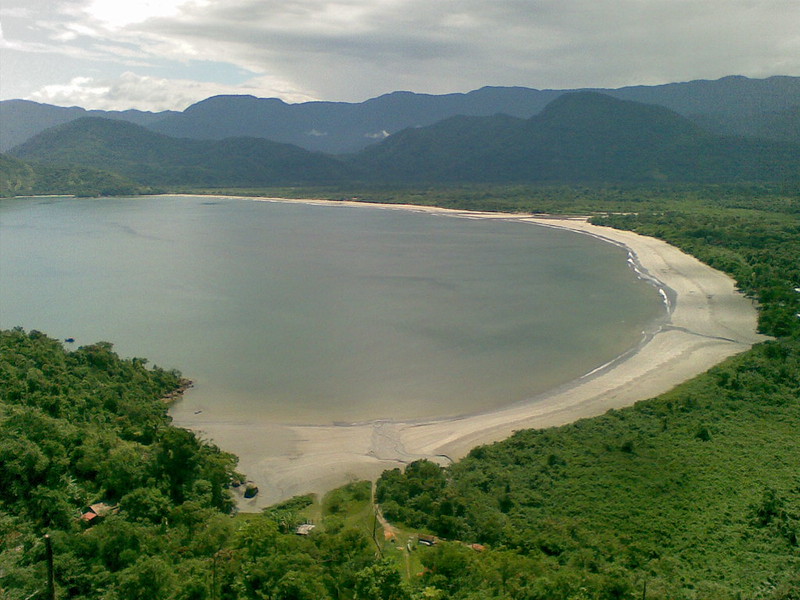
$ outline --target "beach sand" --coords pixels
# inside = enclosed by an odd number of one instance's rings
[[[624,231],[591,225],[582,218],[556,218],[527,215],[470,212],[414,206],[299,200],[305,203],[445,213],[468,218],[504,219],[573,230],[626,247],[640,272],[659,281],[671,303],[668,321],[636,348],[605,367],[557,389],[515,405],[485,413],[445,419],[414,421],[383,420],[361,423],[318,426],[291,425],[262,422],[213,422],[193,413],[181,402],[171,410],[177,426],[193,429],[222,448],[240,457],[239,469],[258,485],[260,493],[251,500],[240,499],[239,510],[252,511],[301,493],[322,493],[354,479],[373,479],[386,469],[396,468],[423,457],[445,465],[466,455],[473,447],[506,438],[518,429],[557,426],[626,406],[657,395],[768,338],[756,333],[757,314],[753,302],[737,292],[732,279],[659,240]],[[267,198],[257,200],[286,202]]]

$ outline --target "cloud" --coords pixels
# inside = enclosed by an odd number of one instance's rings
[[[565,87],[622,85],[643,82],[654,83],[740,73],[757,76],[774,73],[777,67],[800,73],[800,50],[792,24],[800,23],[800,3],[790,0],[763,3],[750,0],[708,0],[702,3],[685,0],[506,0],[492,3],[484,0],[437,1],[421,0],[233,0],[183,12],[180,19],[153,19],[146,24],[148,33],[164,42],[180,40],[184,46],[175,50],[176,57],[190,49],[196,57],[208,52],[226,56],[242,68],[281,77],[316,95],[331,99],[360,99],[395,89],[438,92],[465,90],[489,84]]]
[[[219,93],[262,93],[292,101],[298,97],[356,101],[399,89],[433,93],[465,91],[486,85],[516,85],[563,88],[591,86],[610,87],[641,83],[648,84],[739,74],[759,77],[777,74],[800,74],[800,39],[795,28],[800,19],[800,2],[791,0],[551,0],[307,0],[115,0],[6,0],[2,13],[6,43],[21,52],[50,52],[82,61],[80,73],[73,70],[61,82],[41,81],[37,93],[46,94],[45,87],[61,84],[61,96],[71,89],[79,96],[87,90],[108,88],[107,101],[122,102],[122,93],[143,93],[142,82],[156,86],[153,93],[183,102],[201,89]],[[237,83],[199,74],[197,64],[226,63],[230,69],[251,74]],[[136,72],[137,86],[124,85],[124,72]],[[174,93],[165,91],[163,80],[173,78]],[[75,77],[90,78],[94,83],[72,84]],[[55,65],[57,55],[46,59]]]
[[[175,18],[180,16],[186,6],[196,6],[206,4],[196,2],[192,0],[127,0],[123,2],[119,0],[92,0],[80,8],[91,20],[101,23],[111,29],[118,29],[136,23],[141,23],[153,18]]]
[[[66,106],[77,105],[88,109],[121,110],[136,108],[140,110],[157,111],[176,109],[180,110],[196,102],[211,96],[223,93],[250,93],[257,96],[270,96],[276,90],[280,90],[281,95],[299,102],[310,100],[310,98],[285,86],[282,82],[263,79],[254,79],[247,86],[226,87],[212,82],[159,78],[137,75],[131,72],[126,72],[116,79],[97,79],[89,77],[76,77],[66,84],[55,84],[44,86],[29,95],[29,99],[43,103]]]

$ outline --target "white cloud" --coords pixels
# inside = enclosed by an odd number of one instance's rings
[[[112,89],[107,85],[100,85],[91,78],[85,77],[75,77],[67,84],[54,84],[45,86],[32,95],[31,99],[42,102],[63,105],[78,105],[86,107],[93,102],[106,97]]]
[[[163,40],[183,41],[185,48],[174,47],[176,58],[190,46],[199,57],[211,52],[252,71],[275,74],[328,99],[358,100],[396,89],[436,92],[468,90],[488,84],[546,87],[613,86],[642,82],[655,83],[741,73],[758,76],[774,73],[778,63],[791,74],[800,71],[800,53],[786,55],[785,42],[798,36],[791,30],[800,19],[800,4],[794,0],[755,3],[750,0],[708,0],[702,3],[686,0],[503,0],[499,1],[359,0],[231,0],[195,12],[187,11],[181,20],[159,19],[148,23],[148,33]]]
[[[291,89],[283,82],[260,78],[254,79],[244,86],[224,86],[214,83],[140,76],[131,72],[126,72],[116,79],[97,79],[83,76],[73,78],[69,83],[46,85],[32,93],[28,99],[44,103],[65,106],[79,106],[89,109],[116,110],[136,109],[154,111],[181,109],[210,96],[226,93],[248,93],[263,97],[279,96],[291,101],[300,102],[313,99]]]
[[[82,9],[89,18],[113,29],[121,28],[132,24],[139,23],[155,18],[174,18],[180,16],[183,8],[189,6],[201,6],[205,4],[190,0],[90,0],[88,4]]]
[[[122,93],[133,93],[130,102],[144,103],[145,85],[154,85],[153,94],[183,103],[202,89],[210,94],[235,92],[277,96],[289,101],[308,97],[356,101],[399,89],[435,93],[465,91],[486,85],[516,85],[563,88],[590,86],[611,87],[640,83],[648,84],[738,74],[760,77],[776,74],[800,75],[800,2],[793,0],[522,0],[125,0],[4,0],[4,47],[20,52],[18,70],[4,70],[4,79],[17,78],[7,89],[19,89],[15,81],[31,80],[26,95],[85,96],[116,105],[124,101]],[[49,74],[63,70],[60,83],[41,75],[36,86],[32,77],[46,60]],[[137,85],[122,84],[131,70],[139,77]],[[90,77],[95,83],[63,83],[75,77]],[[233,77],[237,71],[247,71],[257,78]],[[109,88],[105,98],[87,90]],[[31,67],[23,68],[23,52]]]

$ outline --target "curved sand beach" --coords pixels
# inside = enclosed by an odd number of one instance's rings
[[[576,231],[627,247],[639,270],[660,282],[668,291],[672,306],[667,322],[634,351],[594,373],[525,402],[487,413],[429,421],[399,421],[383,420],[345,425],[309,426],[253,422],[209,422],[180,404],[173,408],[174,424],[198,431],[224,449],[240,456],[239,468],[261,488],[257,498],[240,501],[240,510],[254,510],[301,493],[326,491],[355,478],[376,478],[381,472],[423,457],[445,464],[464,456],[474,446],[501,440],[520,429],[555,426],[604,413],[607,409],[624,407],[659,394],[767,338],[756,333],[757,314],[752,302],[736,291],[732,279],[659,240],[624,231],[591,225],[581,218],[559,218],[491,213],[478,213],[426,207],[298,200],[338,205],[448,213],[459,217],[505,219]],[[287,201],[280,199],[260,199],[267,201]]]

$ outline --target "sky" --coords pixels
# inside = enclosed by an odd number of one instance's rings
[[[338,0],[3,0],[0,6],[0,99],[22,98],[50,104],[110,110],[182,110],[194,102],[218,94],[248,94],[294,102],[321,100],[357,102],[396,90],[436,94],[468,91],[489,85],[558,89],[656,84],[739,75],[760,78],[776,75],[800,75],[800,0]]]

